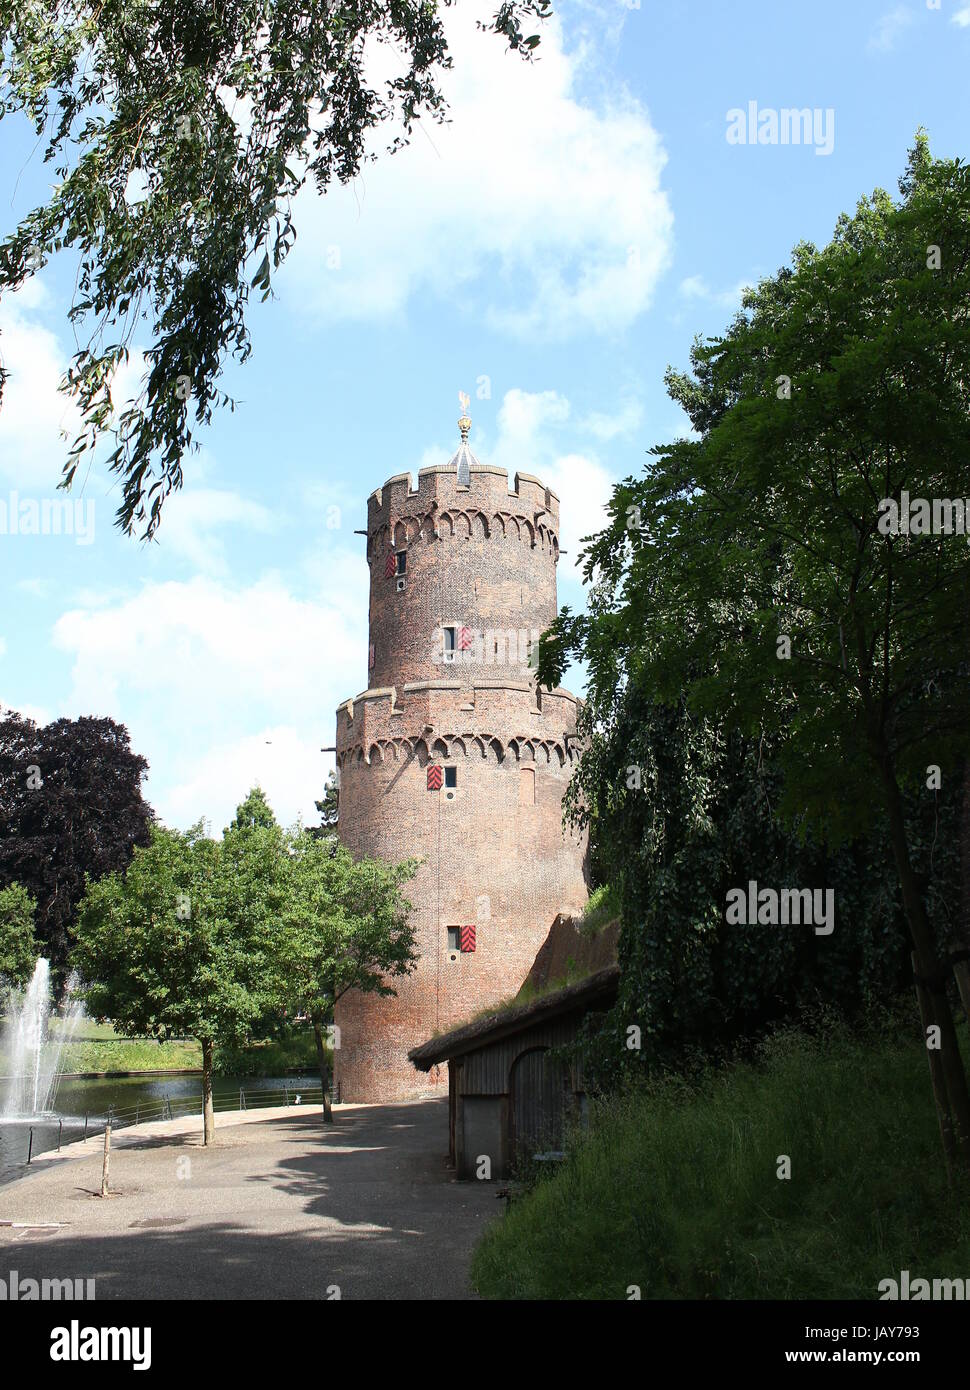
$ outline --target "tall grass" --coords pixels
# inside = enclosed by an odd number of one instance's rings
[[[877,1298],[879,1281],[909,1268],[913,1277],[970,1277],[970,1183],[948,1192],[923,1046],[917,1038],[872,1034],[856,1039],[837,1029],[818,1038],[789,1030],[764,1045],[760,1061],[704,1074],[689,1083],[672,1077],[594,1108],[590,1130],[573,1138],[566,1163],[488,1229],[473,1258],[472,1279],[481,1294],[493,1298],[624,1299],[635,1284],[645,1299],[726,1299]],[[791,1180],[777,1177],[782,1155],[790,1157]]]
[[[618,891],[611,885],[601,885],[591,894],[584,910],[579,929],[585,934],[593,935],[620,915],[620,899]]]

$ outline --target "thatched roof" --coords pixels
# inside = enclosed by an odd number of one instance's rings
[[[616,998],[620,974],[619,965],[612,964],[579,981],[524,1004],[501,1010],[472,1021],[430,1040],[409,1052],[408,1057],[419,1070],[428,1071],[434,1065],[488,1045],[502,1038],[523,1030],[538,1022],[576,1011],[582,1011],[598,1004],[609,1004]]]

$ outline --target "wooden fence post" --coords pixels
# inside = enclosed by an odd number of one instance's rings
[[[111,1133],[111,1124],[109,1120],[104,1133],[104,1146],[101,1188],[100,1196],[105,1199],[109,1194],[109,1171],[110,1155]]]

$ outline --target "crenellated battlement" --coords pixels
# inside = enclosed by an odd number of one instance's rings
[[[395,475],[368,497],[368,533],[371,538],[381,531],[393,532],[403,523],[408,539],[416,538],[430,519],[433,530],[435,518],[444,515],[452,519],[451,532],[455,531],[455,519],[477,515],[485,519],[485,535],[490,533],[494,519],[501,534],[507,533],[502,519],[513,519],[517,524],[515,530],[517,536],[527,527],[532,538],[540,535],[556,539],[559,526],[559,499],[556,493],[531,474],[515,473],[511,491],[506,470],[488,465],[472,464],[469,486],[459,485],[457,471],[451,464],[420,469],[415,487],[410,473]]]
[[[370,570],[369,677],[372,687],[410,684],[458,674],[443,668],[445,626],[453,629],[454,657],[493,668],[503,665],[505,680],[529,680],[530,645],[555,620],[558,553],[558,499],[539,480],[517,473],[515,492],[509,493],[507,472],[472,462],[467,469],[468,486],[459,485],[457,469],[450,465],[420,470],[415,488],[409,473],[393,478],[369,499],[367,543]],[[514,653],[509,650],[509,635],[515,633]]]
[[[516,757],[535,757],[538,746],[558,750],[559,759],[571,761],[576,752],[575,727],[580,700],[564,689],[540,690],[526,682],[499,679],[468,682],[441,680],[405,683],[399,692],[395,686],[369,689],[337,707],[337,763],[345,767],[348,758],[369,763],[375,746],[383,762],[389,749],[396,759],[399,747],[408,749],[422,761],[435,754],[435,743],[442,744],[437,753],[448,757],[495,754],[502,759],[511,748]]]

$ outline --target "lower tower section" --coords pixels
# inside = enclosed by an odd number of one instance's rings
[[[558,913],[579,913],[586,900],[583,838],[562,827],[562,800],[579,755],[575,743],[576,699],[565,691],[538,692],[528,682],[498,681],[430,681],[368,691],[338,708],[339,837],[353,854],[396,861],[413,856],[422,862],[408,888],[419,959],[413,974],[393,982],[396,998],[350,993],[338,1003],[335,1018],[341,1042],[333,1063],[342,1101],[373,1102],[410,1098],[447,1082],[447,1074],[423,1076],[406,1060],[409,1049],[517,992]]]

